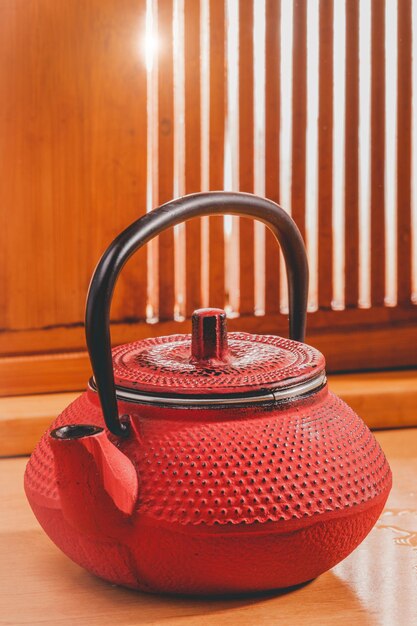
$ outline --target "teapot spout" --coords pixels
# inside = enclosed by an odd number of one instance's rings
[[[109,537],[117,535],[128,523],[134,511],[138,495],[138,479],[136,471],[132,463],[107,437],[104,429],[91,425],[77,424],[60,427],[52,431],[49,438],[55,461],[55,470],[62,512],[67,521],[80,532],[90,535]]]

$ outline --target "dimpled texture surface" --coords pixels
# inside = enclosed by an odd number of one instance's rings
[[[254,335],[245,333],[228,333],[228,358],[226,362],[211,362],[205,365],[194,363],[191,357],[191,335],[175,335],[147,339],[116,347],[113,351],[116,384],[155,393],[167,392],[174,393],[235,393],[282,387],[306,380],[324,368],[324,358],[318,351],[308,345],[275,336]]]
[[[175,424],[175,431],[171,432],[172,423],[159,424],[156,433],[154,422],[143,422],[143,437],[147,442],[146,450],[136,459],[142,482],[141,494],[142,510],[158,519],[185,524],[234,524],[301,519],[352,507],[373,499],[386,489],[390,478],[389,468],[383,453],[370,431],[346,404],[332,394],[328,394],[325,404],[317,399],[306,402],[293,409],[229,422],[221,422],[195,425],[187,423]]]
[[[96,542],[75,532],[59,510],[59,496],[52,455],[46,434],[29,460],[25,479],[27,495],[40,522],[53,541],[77,563],[112,582],[145,589],[190,592],[249,591],[296,584],[318,575],[348,555],[373,527],[391,487],[391,473],[383,452],[369,430],[348,406],[328,391],[327,387],[310,397],[266,410],[187,411],[159,409],[126,404],[120,406],[121,413],[130,413],[140,440],[129,439],[118,444],[136,466],[141,481],[136,510],[132,517],[129,536],[121,530],[119,548],[101,536]],[[90,391],[84,394],[60,415],[52,427],[73,423],[102,424],[101,412]]]

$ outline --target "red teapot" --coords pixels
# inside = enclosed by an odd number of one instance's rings
[[[391,471],[379,444],[361,419],[327,388],[324,356],[304,342],[308,278],[306,253],[300,233],[290,216],[273,202],[249,194],[215,192],[190,195],[168,203],[143,216],[119,235],[106,251],[94,272],[86,305],[86,337],[94,376],[83,394],[64,410],[40,441],[28,462],[25,477],[26,494],[38,521],[55,544],[78,565],[113,583],[147,591],[203,594],[249,592],[293,586],[318,576],[346,557],[367,536],[381,512],[391,487]],[[111,349],[109,325],[110,304],[115,283],[124,264],[134,252],[165,229],[190,218],[214,214],[235,214],[259,219],[270,228],[282,247],[287,269],[289,297],[289,338],[226,331],[226,315],[221,309],[200,309],[193,314],[191,335],[175,335],[145,339]]]

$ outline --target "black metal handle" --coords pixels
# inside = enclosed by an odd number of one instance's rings
[[[284,255],[287,271],[289,299],[289,338],[304,342],[306,317],[308,284],[308,267],[305,247],[300,233],[294,221],[283,209],[273,202],[247,193],[221,192],[209,192],[189,195],[169,202],[155,209],[134,222],[119,235],[106,250],[96,268],[91,281],[87,298],[86,311],[86,339],[95,380],[106,425],[113,434],[120,436],[126,433],[126,426],[119,421],[111,351],[110,328],[109,318],[112,296],[116,281],[121,270],[132,254],[164,230],[192,218],[210,215],[227,214],[252,217],[266,224],[273,233],[280,244]]]

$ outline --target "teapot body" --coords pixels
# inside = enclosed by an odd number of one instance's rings
[[[154,209],[126,228],[106,250],[93,273],[86,304],[86,339],[94,377],[87,391],[61,414],[37,446],[26,468],[25,489],[31,506],[48,536],[76,563],[112,583],[149,591],[193,594],[239,593],[294,586],[316,577],[346,557],[368,534],[383,508],[391,486],[391,474],[385,456],[368,428],[349,407],[327,390],[324,356],[304,343],[308,293],[308,265],[303,239],[290,215],[272,201],[244,193],[212,192],[186,196]],[[110,304],[119,273],[134,252],[165,230],[191,218],[226,214],[250,217],[266,224],[281,246],[288,275],[289,337],[226,332],[226,312],[220,309],[199,309],[192,315],[192,334],[148,338],[111,349]]]
[[[391,472],[380,446],[362,420],[342,401],[331,393],[326,384],[320,389],[303,397],[258,407],[201,409],[172,408],[125,402],[118,402],[119,415],[129,415],[135,436],[114,440],[114,444],[130,461],[138,479],[138,491],[130,512],[116,510],[107,492],[93,494],[90,501],[75,498],[73,505],[76,516],[63,504],[68,481],[79,485],[85,476],[74,458],[73,475],[64,479],[57,470],[48,431],[37,446],[28,464],[24,480],[27,497],[41,525],[54,543],[75,562],[97,575],[113,583],[149,591],[177,593],[237,593],[292,586],[312,579],[341,561],[363,540],[375,523],[384,505],[391,486]],[[89,424],[104,427],[98,395],[90,388],[58,417],[50,429],[70,424]],[[84,517],[78,513],[88,506]]]

